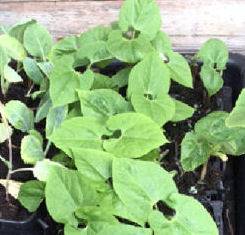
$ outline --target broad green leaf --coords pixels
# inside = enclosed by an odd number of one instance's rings
[[[219,235],[218,230],[216,225],[211,216],[208,212],[203,206],[203,205],[193,198],[188,196],[183,195],[174,193],[170,196],[166,202],[169,207],[175,210],[175,215],[169,219],[165,218],[161,212],[155,210],[150,214],[149,218],[149,222],[150,226],[154,231],[155,235],[169,234],[174,235],[198,235],[196,234],[205,235]]]
[[[21,142],[21,157],[24,162],[28,164],[34,164],[38,161],[42,160],[46,157],[44,155],[42,143],[39,138],[38,138],[34,135],[28,135],[23,138]]]
[[[118,59],[124,62],[133,63],[135,63],[141,60],[145,57],[145,55],[153,51],[153,48],[148,38],[143,35],[140,34],[137,38],[133,39],[128,39],[124,37],[123,38],[123,34],[120,30],[116,30],[111,32],[108,39],[107,44],[108,49],[113,56]]]
[[[24,33],[27,27],[32,24],[36,23],[36,21],[32,19],[30,20],[29,20],[18,23],[11,27],[11,29],[9,31],[9,35],[15,38],[20,42],[23,43],[24,39]]]
[[[23,132],[27,132],[30,130],[34,129],[34,118],[33,111],[28,108],[25,104],[17,100],[13,100],[6,103],[4,111],[6,116],[11,125],[15,127],[17,129],[22,131]]]
[[[128,87],[128,94],[129,98],[132,94],[136,94],[144,96],[150,96],[154,99],[161,94],[167,94],[170,86],[170,82],[169,71],[167,67],[156,53],[151,53],[133,68],[129,76]]]
[[[201,137],[207,139],[210,143],[217,144],[228,141],[232,138],[231,134],[233,130],[227,127],[226,128],[225,121],[228,116],[227,112],[220,111],[216,111],[209,114],[198,121],[195,125],[195,130],[196,134]]]
[[[76,52],[78,49],[78,37],[76,36],[68,36],[62,39],[57,42],[56,43],[52,48],[51,57],[52,59],[52,56],[61,56],[67,53],[67,54]]]
[[[84,206],[78,209],[75,213],[78,218],[83,220],[87,221],[88,224],[95,223],[99,223],[106,222],[110,224],[118,224],[118,220],[114,217],[113,212],[109,207],[105,207],[97,204],[97,205],[88,206]]]
[[[146,35],[151,39],[153,39],[158,31],[160,30],[161,22],[160,10],[158,6],[157,5],[155,0],[125,0],[120,11],[119,24],[119,26],[124,32],[129,30],[132,28]]]
[[[26,56],[26,52],[24,48],[20,42],[16,39],[15,38],[10,36],[6,34],[2,34],[4,35],[0,35],[0,47],[4,48],[8,56],[14,59],[15,60],[19,61],[23,61]]]
[[[117,86],[114,83],[113,79],[108,76],[98,73],[94,73],[94,79],[93,84],[91,89],[113,89]]]
[[[70,149],[74,148],[74,147],[78,148],[80,147],[85,148],[98,149],[102,149],[102,136],[112,134],[106,129],[105,125],[96,119],[91,117],[76,117],[64,121],[59,128],[55,130],[49,138],[55,145],[69,155],[71,155]]]
[[[109,89],[95,89],[97,90],[87,91],[79,90],[78,93],[80,100],[81,106],[81,110],[83,114],[83,116],[88,116],[100,118],[109,118],[109,117],[119,113],[124,113],[132,110],[130,105],[121,95],[114,91]]]
[[[182,166],[185,171],[192,171],[194,170],[199,166],[207,162],[210,156],[212,149],[207,140],[203,138],[199,138],[194,132],[188,132],[182,141],[181,146],[181,164]]]
[[[72,103],[78,100],[78,96],[76,90],[79,89],[87,90],[90,89],[93,83],[93,72],[89,69],[82,73],[77,72],[71,68],[63,68],[63,67],[59,65],[59,66],[55,67],[51,74],[49,78],[50,80],[50,96],[54,107],[62,106],[67,104]]]
[[[52,71],[53,67],[53,65],[49,62],[38,62],[37,64],[41,71],[48,77],[49,77]]]
[[[8,126],[7,127],[4,123],[0,123],[0,143],[2,143],[6,141],[12,134],[12,128]]]
[[[82,34],[81,35],[78,40],[78,44],[79,48],[76,55],[76,59],[80,60],[83,59],[89,59],[89,60],[91,64],[100,61],[105,60],[113,58],[107,48],[107,44],[106,42],[108,38],[109,33],[111,29],[107,27],[102,26],[98,26],[98,27],[93,28],[86,32]]]
[[[99,150],[92,149],[78,148],[72,148],[72,155],[75,160],[75,164],[79,172],[85,177],[91,180],[92,181],[101,181],[105,182],[106,180],[112,176],[112,161],[114,157],[112,154]]]
[[[66,105],[67,106],[62,106],[49,109],[49,111],[47,115],[46,122],[46,136],[50,136],[54,131],[56,129],[59,127],[66,117],[68,113],[68,106]]]
[[[113,83],[119,88],[126,87],[124,86],[128,85],[128,81],[130,72],[131,72],[131,68],[125,68],[121,70],[116,74],[112,77]]]
[[[64,235],[88,235],[87,228],[82,229],[76,228],[72,226],[71,226],[68,224],[66,224],[64,228]]]
[[[35,212],[38,208],[43,200],[45,196],[44,193],[45,188],[45,184],[43,182],[35,180],[30,180],[32,181],[27,181],[27,182],[22,184],[18,195],[18,199],[25,208],[30,212]]]
[[[81,176],[77,171],[65,169],[65,168],[61,169],[53,168],[50,173],[50,174],[46,183],[45,192],[46,203],[48,211],[54,220],[60,223],[68,224],[72,225],[77,226],[78,222],[74,214],[77,209],[83,206],[87,206],[92,205],[92,203],[96,201],[97,194]]]
[[[129,76],[128,87],[128,95],[131,99],[132,104],[136,112],[142,113],[151,118],[161,126],[172,118],[175,112],[175,108],[174,103],[171,98],[167,95],[170,85],[170,80],[169,71],[166,65],[162,61],[158,55],[154,53],[148,55],[145,59],[136,65],[132,70]]]
[[[206,42],[205,42],[197,54],[197,58],[201,59],[205,65],[209,65],[214,68],[216,68],[219,70],[223,70],[226,68],[226,64],[228,61],[228,51],[227,47],[224,42],[218,39],[210,39]]]
[[[166,63],[170,71],[170,76],[173,80],[182,85],[191,88],[193,88],[193,82],[191,70],[189,65],[185,58],[180,54],[179,53],[170,51],[171,52],[166,53],[168,60],[168,62]]]
[[[165,55],[166,52],[168,52],[172,51],[172,44],[169,37],[165,32],[159,31],[155,37],[152,41],[153,42],[151,42],[153,46],[157,51],[158,53],[159,51],[160,55]]]
[[[114,225],[108,224],[108,225],[103,227],[98,233],[95,234],[100,235],[110,235],[114,234],[119,235],[152,235],[152,230],[148,228],[135,227],[135,226],[123,224],[118,224]]]
[[[151,99],[147,97],[143,97],[142,95],[138,95],[133,93],[131,97],[131,101],[134,108],[137,113],[141,113],[149,117],[161,126],[165,125],[164,124],[172,119],[175,113],[175,105],[173,100],[169,95],[163,94],[158,95],[158,97],[154,99]]]
[[[128,95],[130,98],[132,94],[142,95],[142,97],[147,96],[151,96],[153,100],[159,96],[157,95],[167,94],[169,90],[170,84],[170,76],[169,71],[167,67],[156,53],[151,53],[144,58],[144,60],[137,64],[131,71],[129,76],[128,87]]]
[[[52,103],[50,98],[47,92],[41,99],[35,115],[35,123],[37,123],[41,121],[42,120],[47,117],[49,110],[52,106]]]
[[[0,77],[1,75],[3,76],[4,69],[7,64],[8,66],[9,61],[10,63],[10,58],[7,53],[7,51],[3,48],[5,47],[0,46]]]
[[[24,33],[24,45],[27,50],[32,56],[41,58],[44,60],[46,59],[52,47],[53,41],[51,36],[47,30],[48,29],[44,28],[41,24],[35,23],[28,26]]]
[[[236,100],[236,104],[232,111],[227,118],[225,122],[228,127],[245,127],[245,89],[243,89],[240,94],[237,101]]]
[[[168,142],[163,134],[161,129],[156,123],[146,116],[141,114],[135,113],[125,113],[121,114],[118,114],[114,116],[110,117],[106,123],[107,128],[114,133],[109,139],[105,139],[103,143],[103,147],[106,151],[111,153],[118,157],[135,158],[141,157],[152,150]]]
[[[177,122],[185,120],[193,116],[193,115],[195,111],[195,109],[188,105],[180,101],[174,99],[175,107],[175,113],[171,121],[173,122]]]
[[[35,165],[33,169],[33,173],[34,177],[35,177],[40,181],[47,182],[47,181],[50,176],[53,169],[57,169],[59,171],[65,168],[64,167],[64,166],[56,162],[52,161],[48,159],[45,159],[41,161],[38,161]]]
[[[210,67],[210,65],[206,65],[204,64],[201,69],[200,75],[201,79],[203,82],[204,86],[207,90],[208,91],[208,95],[211,96],[215,94],[223,87],[223,82],[224,84],[221,73],[215,70],[214,68]]]
[[[114,159],[113,162],[112,175],[113,173],[113,187],[115,191],[124,204],[128,207],[131,212],[138,217],[143,224],[147,221],[149,215],[152,210],[153,206],[160,200],[166,200],[171,193],[177,192],[177,189],[170,173],[166,171],[157,164],[155,163],[143,161],[128,159],[120,158],[122,159]]]
[[[10,83],[16,83],[21,82],[23,81],[20,75],[13,69],[10,66],[6,65],[5,64],[3,75],[7,82],[8,81]]]
[[[209,96],[213,95],[219,91],[223,85],[222,74],[223,70],[226,68],[226,64],[228,61],[228,51],[227,47],[224,42],[218,39],[211,39],[204,43],[204,44],[199,51],[196,56],[199,59],[203,62],[203,65],[201,69],[201,78],[208,92]]]
[[[27,58],[24,59],[23,64],[24,69],[28,77],[36,84],[40,84],[44,78],[44,77],[42,73],[39,68],[38,64],[37,64],[36,60],[27,57]]]

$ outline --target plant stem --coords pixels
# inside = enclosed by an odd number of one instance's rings
[[[208,165],[208,160],[203,166],[201,173],[200,180],[202,182],[203,182],[207,173]]]
[[[18,172],[29,171],[33,171],[33,168],[20,168],[18,169],[13,170],[10,172],[10,176],[11,175]]]
[[[9,182],[11,178],[11,173],[13,165],[13,161],[12,144],[11,135],[9,131],[8,132],[8,147],[9,155],[8,160],[9,164],[8,167],[8,171],[6,179],[6,200],[9,201]],[[0,111],[2,118],[2,120],[7,130],[9,130],[9,127],[8,122],[5,116],[4,111],[4,106],[0,100]]]
[[[45,157],[46,157],[51,146],[51,141],[49,140],[46,146],[44,153]]]

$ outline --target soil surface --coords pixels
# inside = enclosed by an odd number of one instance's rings
[[[30,216],[30,213],[22,207],[20,203],[14,198],[10,195],[9,196],[9,201],[6,200],[6,195],[5,186],[4,188],[1,184],[0,186],[0,219],[19,221],[20,221],[24,220]]]

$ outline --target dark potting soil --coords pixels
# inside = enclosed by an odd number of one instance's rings
[[[9,201],[6,200],[6,194],[5,187],[1,185],[0,186],[0,219],[10,220],[17,221],[22,221],[29,217],[30,215],[30,213],[25,209],[23,209],[23,208],[19,202],[13,197],[10,194],[9,197]]]

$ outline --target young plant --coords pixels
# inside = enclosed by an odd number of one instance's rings
[[[217,235],[218,231],[213,219],[202,205],[192,197],[179,194],[173,179],[173,174],[163,169],[158,162],[160,147],[169,142],[164,134],[163,125],[169,121],[176,122],[184,120],[192,116],[195,109],[180,101],[171,97],[169,93],[172,80],[181,85],[191,89],[193,85],[191,70],[185,58],[172,50],[170,39],[161,29],[161,20],[159,8],[154,0],[125,0],[121,10],[119,20],[108,27],[98,26],[77,36],[69,36],[52,45],[49,34],[35,22],[27,26],[23,33],[23,41],[30,58],[25,58],[23,65],[27,75],[40,86],[40,90],[31,96],[42,98],[35,116],[35,122],[46,119],[46,129],[45,138],[49,140],[45,152],[42,147],[42,139],[40,135],[32,131],[34,124],[34,115],[26,111],[16,117],[9,114],[12,104],[6,104],[5,110],[7,120],[13,126],[29,133],[22,141],[21,152],[23,160],[34,165],[32,169],[34,176],[39,180],[23,183],[19,195],[19,200],[30,212],[35,211],[44,199],[49,213],[55,221],[64,224],[65,235],[83,234],[90,235],[98,235],[119,234],[123,235],[198,234]],[[243,151],[241,143],[236,141],[239,134],[225,126],[226,112],[217,112],[196,124],[195,130],[187,135],[184,140],[192,150],[182,148],[182,163],[185,170],[192,169],[205,162],[211,154],[223,157],[227,153],[239,153]],[[222,42],[211,40],[199,51],[198,58],[204,62],[203,72],[201,76],[210,96],[220,90],[220,77],[225,65],[226,55],[222,46],[213,54],[212,46]],[[120,63],[120,70],[112,75],[104,75],[103,68],[116,63]],[[58,153],[50,160],[44,159],[51,144],[56,146]],[[164,213],[161,209],[161,204],[168,208],[172,213]],[[208,133],[203,131],[207,124],[213,126]],[[34,35],[33,44],[30,40],[30,35]],[[24,126],[19,126],[23,121],[27,122]],[[229,134],[238,135],[231,139]],[[29,115],[23,119],[23,115]]]

